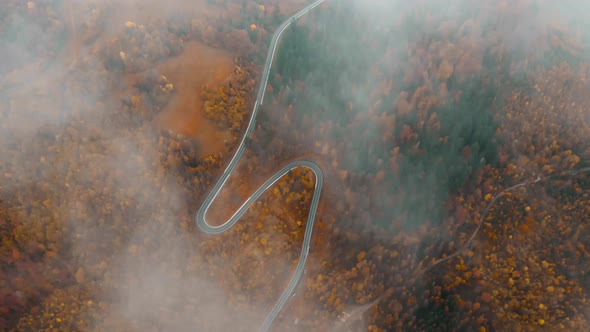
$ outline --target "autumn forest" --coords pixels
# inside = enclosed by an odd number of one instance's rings
[[[590,158],[590,27],[582,13],[566,1],[561,8],[549,0],[483,1],[477,6],[468,0],[380,1],[327,0],[287,28],[280,38],[255,128],[242,159],[207,215],[213,225],[225,222],[262,183],[291,160],[308,159],[320,164],[325,179],[305,272],[293,295],[273,324],[272,331],[590,331],[590,275]],[[296,168],[267,191],[230,230],[218,235],[203,234],[195,224],[195,214],[234,154],[250,118],[274,29],[311,1],[244,0],[144,1],[86,0],[22,1],[8,0],[0,4],[0,79],[0,331],[256,331],[283,291],[298,261],[316,179],[310,171]]]

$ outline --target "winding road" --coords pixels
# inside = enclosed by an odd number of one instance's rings
[[[206,218],[207,212],[239,162],[246,148],[246,143],[254,129],[259,107],[263,102],[265,91],[277,44],[281,35],[291,24],[326,0],[317,0],[283,22],[275,32],[272,38],[266,60],[257,96],[251,117],[245,133],[235,154],[217,182],[200,207],[196,216],[196,225],[204,232],[210,234],[220,234],[231,228],[243,215],[249,207],[253,203],[267,190],[285,175],[295,168],[301,167],[310,169],[315,174],[315,187],[309,212],[300,255],[295,271],[291,277],[289,283],[268,315],[260,329],[262,331],[268,331],[281,310],[291,297],[299,281],[305,270],[305,265],[308,254],[323,182],[323,174],[320,167],[314,162],[307,160],[299,160],[291,162],[282,168],[259,187],[240,207],[229,219],[219,226],[213,226],[208,223]]]

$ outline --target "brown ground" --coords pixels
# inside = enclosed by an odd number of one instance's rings
[[[224,51],[212,48],[197,42],[189,42],[180,56],[170,58],[157,67],[157,71],[166,76],[170,82],[173,82],[176,93],[164,112],[160,113],[156,119],[157,124],[163,128],[167,128],[177,133],[196,139],[199,144],[201,158],[223,150],[226,140],[230,139],[229,131],[219,129],[210,121],[204,118],[202,111],[203,102],[201,98],[201,88],[205,85],[214,85],[224,82],[230,75],[234,65],[230,54]]]

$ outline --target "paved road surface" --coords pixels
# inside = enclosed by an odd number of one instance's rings
[[[273,36],[265,63],[258,93],[250,120],[243,138],[233,158],[201,206],[196,216],[197,226],[204,232],[210,234],[219,234],[228,230],[239,220],[249,207],[253,203],[268,189],[283,176],[295,168],[302,167],[310,169],[315,175],[315,187],[310,208],[300,255],[296,269],[287,286],[260,328],[261,331],[268,331],[281,310],[290,298],[293,292],[305,270],[305,265],[308,254],[323,182],[323,173],[317,164],[308,160],[299,160],[291,162],[279,170],[251,195],[229,219],[219,226],[211,226],[207,221],[206,216],[212,203],[215,199],[236,167],[246,149],[245,144],[254,129],[259,107],[263,102],[266,87],[278,40],[283,32],[288,27],[298,19],[326,0],[319,0],[312,3],[282,23],[276,31]]]

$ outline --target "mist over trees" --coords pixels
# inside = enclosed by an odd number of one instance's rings
[[[261,111],[243,159],[212,207],[211,220],[224,222],[267,177],[294,158],[317,161],[326,176],[306,271],[289,303],[273,325],[276,331],[321,331],[335,329],[378,331],[487,331],[525,330],[582,331],[588,329],[588,262],[590,187],[590,35],[586,5],[575,1],[486,0],[374,1],[329,0],[290,26],[280,39]],[[315,180],[312,173],[298,168],[271,187],[232,229],[216,237],[198,232],[193,215],[230,160],[248,122],[272,33],[287,17],[303,7],[307,1],[178,0],[76,1],[1,1],[0,5],[0,175],[0,331],[59,331],[250,331],[258,327],[285,287],[299,256]]]

